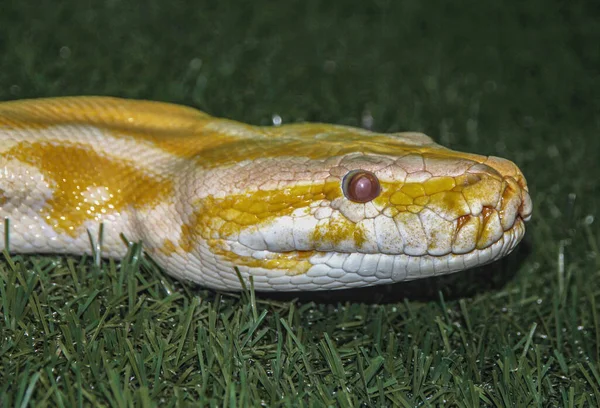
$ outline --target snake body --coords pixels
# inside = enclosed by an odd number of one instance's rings
[[[419,133],[380,134],[353,127],[314,123],[261,127],[213,117],[194,109],[173,104],[102,97],[73,97],[0,102],[0,232],[9,218],[10,252],[91,254],[90,236],[96,236],[103,224],[102,256],[120,259],[128,249],[121,237],[143,242],[145,250],[168,274],[212,288],[228,290],[241,289],[235,266],[245,280],[252,275],[256,290],[325,290],[389,283],[449,273],[488,263],[509,253],[521,240],[532,209],[526,181],[518,167],[508,160],[453,151],[435,144],[429,137]],[[348,188],[348,177],[358,171],[368,176]],[[2,235],[0,247],[6,246]]]

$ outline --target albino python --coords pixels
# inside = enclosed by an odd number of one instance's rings
[[[510,253],[525,234],[524,222],[530,218],[532,205],[524,176],[515,164],[504,159],[457,152],[441,147],[421,133],[380,134],[357,128],[325,124],[293,124],[275,127],[261,127],[213,117],[192,108],[163,103],[102,97],[74,97],[0,102],[0,229],[8,219],[11,253],[92,253],[91,237],[97,236],[103,223],[102,257],[122,258],[128,249],[120,234],[132,241],[142,241],[146,252],[170,275],[216,289],[240,290],[236,266],[244,279],[252,276],[256,290],[327,290],[390,283],[450,273],[490,262]],[[3,233],[0,248],[6,247]]]

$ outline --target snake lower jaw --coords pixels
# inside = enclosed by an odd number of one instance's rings
[[[352,253],[332,251],[293,251],[295,252],[260,254],[271,258],[272,266],[284,260],[287,269],[277,269],[265,268],[259,263],[252,266],[238,266],[244,280],[252,276],[254,288],[260,291],[293,291],[316,290],[333,290],[394,283],[450,274],[463,270],[481,266],[492,262],[512,252],[524,235],[525,227],[523,219],[517,215],[513,226],[502,234],[500,238],[485,248],[473,250],[467,253],[458,254],[452,252],[441,256],[427,255],[413,256],[405,254],[362,253],[356,252]],[[297,268],[290,269],[290,264],[295,264],[294,260],[298,260]]]

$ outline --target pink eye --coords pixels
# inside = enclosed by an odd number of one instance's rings
[[[352,170],[344,177],[342,186],[344,194],[348,199],[354,202],[365,203],[375,199],[381,192],[380,184],[376,176],[371,172],[364,170]]]

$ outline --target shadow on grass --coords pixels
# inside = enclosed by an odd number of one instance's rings
[[[376,304],[397,303],[405,300],[420,301],[437,301],[441,292],[445,300],[454,300],[500,289],[513,279],[519,269],[520,264],[531,254],[531,244],[525,240],[517,247],[513,253],[497,262],[480,267],[448,275],[421,279],[393,284],[333,291],[299,292],[256,292],[260,298],[282,301],[296,300],[302,303],[309,302],[324,304],[334,304],[348,302],[356,302],[368,304]]]

